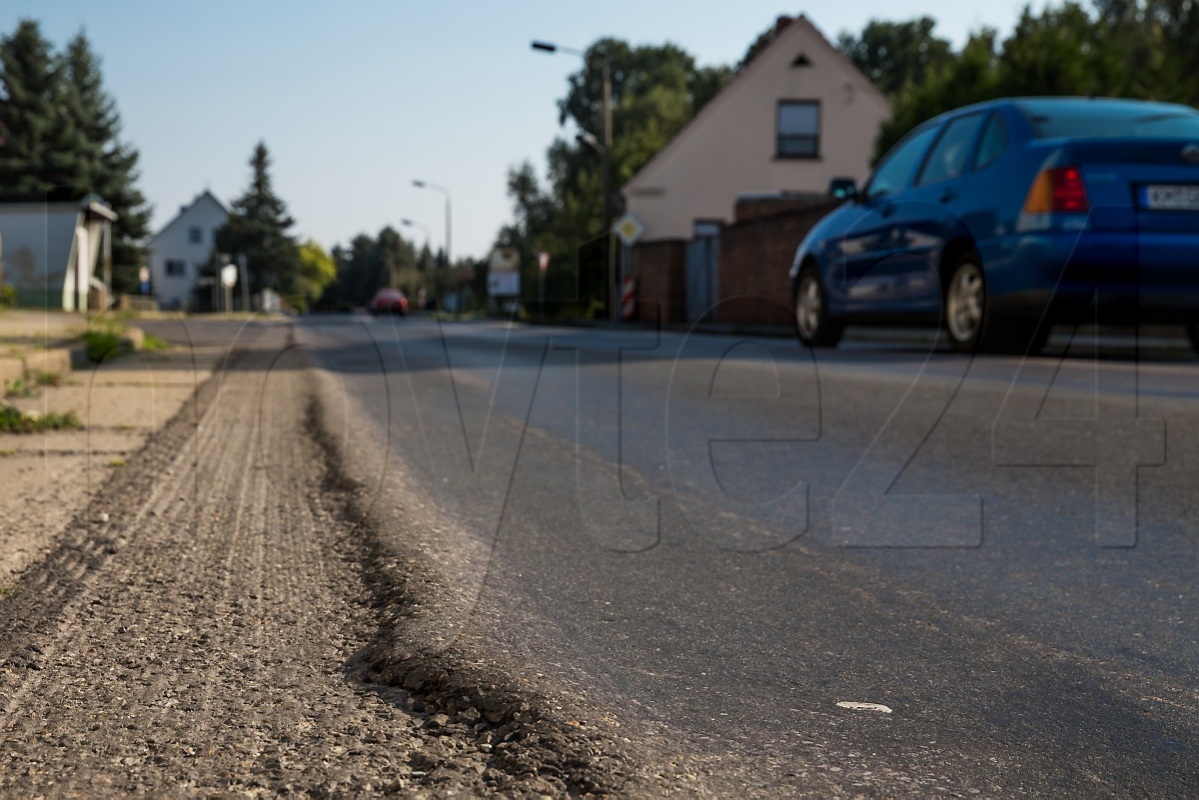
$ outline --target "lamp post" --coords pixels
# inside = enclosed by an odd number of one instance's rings
[[[451,195],[448,189],[442,186],[421,180],[413,180],[413,186],[424,189],[429,189],[443,194],[445,198],[445,265],[447,270],[452,266],[451,243]]]
[[[607,256],[610,319],[619,320],[618,288],[616,282],[615,253],[611,239],[614,220],[611,197],[612,114],[611,103],[611,70],[609,61],[602,53],[596,52],[591,53],[542,41],[535,41],[531,43],[532,49],[552,54],[561,52],[580,57],[586,62],[593,59],[599,62],[601,67],[603,88],[602,97],[603,135],[602,147],[592,134],[582,134],[590,137],[590,141],[580,138],[597,150],[601,156],[605,249]]]
[[[424,231],[426,238],[425,247],[429,249],[431,242],[431,229],[425,224],[408,219],[401,219],[401,225],[408,227],[414,227],[419,228]],[[436,265],[434,265],[434,270],[436,270]]]

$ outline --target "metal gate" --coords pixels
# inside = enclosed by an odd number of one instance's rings
[[[715,236],[701,236],[688,243],[686,253],[686,309],[688,321],[714,321],[714,307],[716,303],[719,238]]]

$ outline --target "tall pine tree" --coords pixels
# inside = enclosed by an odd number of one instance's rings
[[[0,137],[0,201],[40,201],[81,198],[89,189],[88,182],[94,169],[95,149],[77,123],[81,115],[77,95],[69,90],[63,75],[63,65],[54,56],[49,42],[42,37],[38,24],[31,20],[22,20],[12,34],[0,39]]]
[[[216,250],[229,256],[246,255],[253,290],[272,289],[285,297],[298,295],[301,263],[297,244],[288,231],[295,222],[288,214],[284,202],[274,193],[269,172],[271,162],[265,143],[259,142],[250,160],[251,180],[244,194],[233,202],[229,220],[217,231]]]
[[[69,44],[62,60],[62,69],[67,91],[73,102],[68,106],[77,114],[76,123],[88,147],[88,189],[102,197],[119,216],[113,227],[113,282],[115,291],[133,292],[137,289],[139,267],[145,250],[142,244],[149,234],[150,208],[136,185],[139,175],[137,167],[139,156],[137,151],[120,140],[121,124],[115,103],[104,89],[99,60],[94,54],[84,33],[79,32]]]

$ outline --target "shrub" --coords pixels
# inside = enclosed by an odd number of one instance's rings
[[[120,336],[114,332],[103,330],[88,330],[83,335],[83,340],[86,346],[89,360],[97,364],[109,359],[116,358],[123,354],[127,347]]]

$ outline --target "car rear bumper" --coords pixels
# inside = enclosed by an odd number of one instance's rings
[[[1184,323],[1199,320],[1199,234],[1107,232],[1087,231],[1027,234],[994,240],[980,247],[990,295],[1004,313],[1039,317],[1047,308],[1056,322],[1093,321]]]

